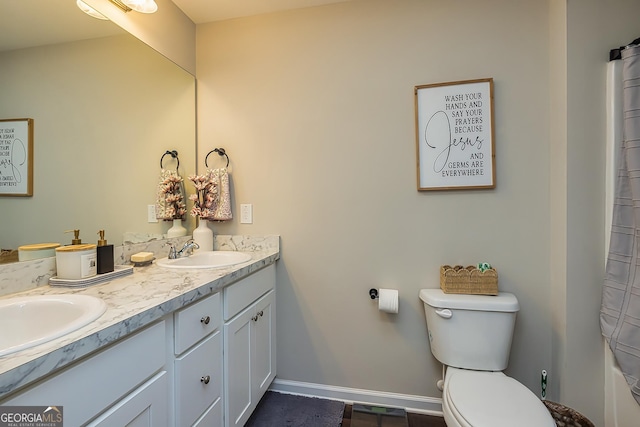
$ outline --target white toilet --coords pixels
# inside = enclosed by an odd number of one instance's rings
[[[519,309],[518,301],[513,294],[502,292],[495,296],[448,294],[439,289],[422,289],[419,295],[424,304],[431,352],[446,368],[443,389],[443,412],[447,427],[555,427],[556,423],[545,406],[535,394],[522,384],[500,372],[507,367],[516,315]]]

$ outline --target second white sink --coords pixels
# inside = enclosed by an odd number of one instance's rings
[[[106,311],[106,304],[100,299],[92,296],[71,294],[67,295],[39,295],[0,299],[0,325],[3,325],[0,331],[0,356],[13,353],[60,337],[78,329],[90,323],[100,317]]]
[[[191,256],[174,259],[162,258],[156,261],[157,265],[165,268],[188,269],[195,269],[216,268],[229,266],[245,262],[251,260],[251,255],[242,252],[234,251],[206,251],[204,252],[197,252]]]

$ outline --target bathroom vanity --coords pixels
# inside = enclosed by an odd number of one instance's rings
[[[197,270],[172,270],[153,265],[136,269],[132,275],[83,289],[40,287],[22,294],[63,293],[68,292],[98,296],[109,306],[103,316],[89,325],[58,339],[0,358],[0,405],[16,405],[63,406],[65,425],[109,426],[114,425],[157,426],[240,426],[244,424],[275,377],[276,371],[275,328],[275,261],[280,258],[278,244],[251,251],[251,261],[225,268]]]
[[[243,426],[275,377],[276,367],[276,359],[275,336],[276,332],[275,317],[275,270],[271,271],[265,269],[223,290],[224,309],[224,337],[225,397],[225,427]]]

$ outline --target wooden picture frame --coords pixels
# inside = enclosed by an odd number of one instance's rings
[[[34,120],[29,118],[24,118],[20,119],[0,119],[0,196],[33,196],[33,134]]]
[[[485,189],[495,188],[495,155],[493,78],[482,79],[423,85],[415,87],[415,110],[417,170],[417,191],[446,190]]]

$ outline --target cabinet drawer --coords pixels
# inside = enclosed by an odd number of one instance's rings
[[[256,300],[270,290],[275,288],[276,276],[275,264],[272,264],[229,286],[224,289],[224,320],[229,320]]]
[[[80,426],[120,399],[161,369],[165,365],[166,343],[165,323],[162,321],[130,336],[108,348],[39,383],[1,404],[18,406],[27,405],[46,406],[55,405],[64,407],[64,424],[71,426]]]
[[[197,302],[179,311],[174,314],[175,324],[175,354],[180,354],[211,333],[220,328],[221,322],[221,310],[220,293],[216,293]]]
[[[190,426],[202,415],[209,406],[222,396],[222,334],[220,330],[212,335],[186,353],[175,361],[176,407],[176,426]]]

